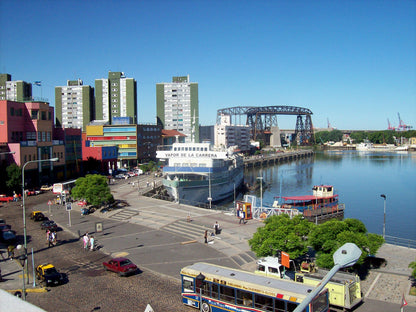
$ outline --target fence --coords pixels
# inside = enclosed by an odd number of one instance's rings
[[[391,236],[389,235],[385,235],[385,242],[389,244],[411,248],[415,248],[416,250],[416,240],[406,239],[398,237]]]

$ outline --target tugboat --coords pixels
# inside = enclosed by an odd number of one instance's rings
[[[338,194],[334,194],[334,189],[332,185],[321,185],[312,187],[313,193],[312,195],[288,196],[279,197],[283,200],[280,203],[276,200],[273,205],[273,208],[289,210],[295,209],[300,212],[309,220],[315,222],[319,220],[342,217],[344,212],[345,206],[344,204],[339,203],[339,198]]]

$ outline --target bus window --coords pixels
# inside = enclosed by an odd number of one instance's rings
[[[229,287],[220,285],[220,299],[227,302],[234,303],[235,303],[235,299],[234,288]]]
[[[212,283],[212,292],[211,297],[217,299],[218,299],[219,288],[218,284]]]
[[[277,299],[275,301],[275,312],[281,312],[285,311],[285,301]]]
[[[257,294],[255,296],[255,302],[254,304],[255,308],[260,308],[261,310],[268,311],[273,311],[273,298]],[[281,310],[284,311],[284,310],[285,309]],[[277,310],[278,311],[280,312],[281,311]]]
[[[257,270],[263,272],[265,272],[265,266],[260,264],[259,263]]]
[[[253,296],[251,292],[248,292],[243,290],[237,289],[237,294],[236,298],[237,300],[237,304],[246,306],[251,307],[253,306]]]
[[[289,302],[287,302],[287,310],[288,312],[292,312],[296,309],[297,305],[297,304]]]
[[[194,284],[193,279],[185,276],[183,276],[183,283],[182,281],[183,287],[183,292],[194,292]]]

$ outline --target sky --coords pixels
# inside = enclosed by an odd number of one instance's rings
[[[398,112],[405,124],[416,127],[416,0],[316,1],[292,1],[174,0],[118,1],[100,0],[42,1],[0,0],[0,73],[12,74],[12,80],[22,80],[27,82],[42,81],[42,86],[33,86],[33,96],[47,98],[51,105],[55,105],[54,87],[66,85],[67,80],[83,79],[84,84],[94,87],[95,79],[108,78],[108,71],[121,72],[137,81],[138,123],[156,123],[156,83],[171,82],[173,76],[188,76],[199,86],[199,121],[201,125],[215,125],[218,109],[242,106],[295,106],[309,109],[313,112],[312,123],[317,128],[333,127],[339,129],[364,130],[387,130],[387,118],[394,127],[399,125]],[[279,128],[294,129],[296,125],[296,116],[277,116]]]

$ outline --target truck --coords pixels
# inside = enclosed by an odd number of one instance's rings
[[[257,261],[255,273],[258,274],[281,279],[290,279],[296,282],[313,286],[317,286],[328,272],[329,271],[309,265],[307,266],[311,269],[306,273],[306,265],[302,265],[305,269],[301,271],[297,271],[294,261],[290,259],[290,268],[287,268],[281,264],[279,258],[273,257],[265,257]],[[353,308],[363,300],[361,291],[360,278],[356,274],[345,272],[337,272],[335,275],[325,286],[328,290],[329,294],[329,301],[330,305],[341,308],[344,310],[349,310]]]

